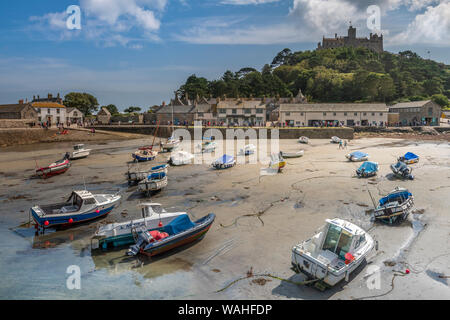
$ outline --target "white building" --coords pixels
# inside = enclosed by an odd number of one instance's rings
[[[64,123],[67,117],[66,112],[66,107],[61,104],[53,102],[33,102],[32,105],[38,113],[38,121],[41,122],[47,122],[47,121],[53,125],[56,125],[60,123]]]

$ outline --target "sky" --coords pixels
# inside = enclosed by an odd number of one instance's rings
[[[323,36],[346,35],[350,23],[357,28],[357,37],[367,37],[371,33],[383,33],[385,50],[396,53],[405,50],[413,50],[423,57],[450,64],[450,0],[41,0],[0,1],[0,104],[15,103],[20,99],[31,99],[36,95],[45,96],[49,93],[64,95],[71,91],[92,93],[101,105],[114,104],[122,110],[130,106],[148,107],[170,101],[175,92],[191,74],[217,80],[226,70],[237,71],[245,66],[260,69],[267,63],[271,63],[274,56],[286,47],[294,51],[314,50]],[[378,6],[380,14],[380,25],[374,17],[372,4]],[[79,6],[81,19],[76,19],[76,12],[70,6]]]

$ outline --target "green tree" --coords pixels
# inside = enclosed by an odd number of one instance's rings
[[[93,95],[86,93],[71,92],[66,95],[64,99],[63,103],[66,107],[75,108],[81,111],[85,115],[92,115],[92,113],[97,111],[99,105],[97,99]]]
[[[140,109],[142,108],[138,107],[131,106],[123,111],[126,113],[134,113],[139,112],[142,110]]]
[[[432,101],[433,101],[439,105],[444,108],[446,107],[450,107],[450,103],[448,98],[445,95],[441,94],[436,94],[431,97]]]
[[[119,114],[119,110],[118,109],[114,104],[110,104],[106,106],[101,107],[103,108],[103,107],[107,109],[111,114],[111,115],[115,115]]]

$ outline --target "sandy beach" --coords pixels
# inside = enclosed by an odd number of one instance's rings
[[[272,176],[260,176],[261,164],[241,164],[224,171],[215,171],[207,164],[169,168],[169,186],[151,199],[170,211],[187,211],[193,220],[212,212],[218,216],[208,234],[201,241],[157,258],[130,258],[125,255],[126,248],[109,252],[91,251],[90,238],[100,225],[139,217],[137,203],[146,199],[133,187],[128,187],[124,174],[137,147],[148,144],[152,138],[86,143],[94,152],[86,159],[73,161],[70,171],[47,180],[32,179],[36,164],[45,165],[57,160],[72,147],[72,141],[3,148],[0,154],[0,222],[0,249],[3,254],[0,264],[2,283],[0,297],[4,299],[31,298],[76,299],[216,299],[449,299],[450,251],[450,146],[447,141],[394,139],[361,137],[350,142],[347,150],[340,150],[328,140],[311,140],[309,145],[300,144],[295,140],[280,140],[280,149],[286,152],[305,150],[304,157],[288,160],[282,173]],[[322,292],[312,287],[300,286],[270,278],[255,277],[242,280],[222,292],[216,293],[236,279],[243,277],[251,270],[255,274],[270,274],[293,281],[300,281],[304,278],[291,270],[291,247],[314,234],[327,218],[343,218],[364,228],[378,241],[379,247],[347,282],[343,281],[334,288]],[[94,192],[121,192],[122,202],[107,218],[72,229],[35,236],[33,226],[22,225],[29,220],[28,210],[32,205],[52,203],[68,197],[71,191],[85,187]],[[408,188],[415,197],[415,213],[399,226],[389,226],[371,222],[370,211],[374,207],[370,194],[376,201],[398,186]],[[360,164],[349,162],[344,155],[357,149],[366,152],[381,166],[378,176],[370,179],[358,179],[354,172]],[[394,179],[389,166],[397,157],[409,151],[420,155],[420,163],[412,165],[416,178],[413,182]],[[66,288],[66,267],[79,264],[82,272],[82,289],[71,291]],[[368,270],[379,270],[380,289],[368,289]],[[160,154],[155,161],[142,167],[165,163],[169,154]],[[410,274],[393,278],[394,272],[410,269]]]

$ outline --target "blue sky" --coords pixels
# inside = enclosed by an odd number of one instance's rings
[[[261,68],[266,63],[270,63],[277,53],[287,47],[293,50],[313,50],[323,36],[345,35],[350,20],[358,30],[358,36],[367,36],[371,31],[367,28],[368,5],[378,5],[381,11],[381,31],[385,37],[385,50],[393,52],[410,49],[425,57],[450,64],[450,0],[202,0],[50,0],[28,1],[0,1],[0,103],[13,103],[22,98],[30,99],[35,95],[44,96],[48,93],[63,95],[71,91],[89,92],[97,97],[101,105],[113,103],[122,109],[135,104],[144,108],[170,100],[174,92],[191,73],[213,79],[219,78],[227,69],[236,71],[243,67]],[[81,7],[81,30],[67,30],[66,23],[68,16],[66,10],[71,4]]]

